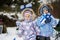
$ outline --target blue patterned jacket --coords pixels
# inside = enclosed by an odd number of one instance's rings
[[[47,23],[45,23],[46,19],[45,15],[47,14],[42,14],[40,17],[38,17],[36,22],[38,27],[40,27],[40,35],[42,36],[49,37],[53,35],[53,30],[54,32],[53,27],[53,25],[54,27],[57,23],[55,19],[49,12],[48,15],[51,15],[50,18],[51,16],[51,22]],[[48,17],[49,17],[50,16],[48,16]]]

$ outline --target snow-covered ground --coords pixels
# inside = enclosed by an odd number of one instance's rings
[[[19,37],[17,34],[17,32],[16,27],[8,27],[7,30],[8,30],[7,33],[3,34],[0,34],[0,40],[23,40],[24,37]],[[55,40],[55,36],[53,37],[51,37],[51,40]],[[54,33],[54,36],[56,34],[56,30]],[[60,39],[60,38],[59,37],[59,39]]]
[[[3,34],[0,34],[0,40],[23,40],[24,37],[20,37],[17,35],[17,31],[16,28],[18,27],[7,27],[7,33]],[[56,35],[55,37],[56,33],[59,33],[55,30],[52,37],[51,36],[51,40],[55,40],[55,39]],[[57,18],[56,20],[58,20]],[[60,38],[58,39],[60,40]],[[58,24],[58,21],[57,22]]]
[[[18,37],[16,27],[8,27],[7,29],[7,33],[3,34],[0,34],[0,40],[23,40],[23,37]]]

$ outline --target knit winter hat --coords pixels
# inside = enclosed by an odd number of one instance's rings
[[[26,10],[23,14],[23,16],[29,15],[32,16],[32,12],[28,10]]]
[[[44,7],[43,10],[44,12],[44,10],[48,10],[48,8]]]
[[[32,19],[33,21],[36,17],[36,16],[34,12],[31,8],[27,8],[22,11],[21,12],[22,16],[24,16],[24,15],[29,13],[29,14],[33,16]]]

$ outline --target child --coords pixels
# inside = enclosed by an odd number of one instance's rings
[[[38,27],[37,28],[32,19],[33,13],[32,9],[28,8],[27,8],[22,11],[24,19],[24,21],[20,23],[19,31],[18,36],[22,37],[22,36],[26,37],[22,40],[36,40],[36,33],[38,35],[40,31]]]
[[[43,40],[50,40],[50,36],[54,35],[53,34],[53,26],[55,26],[57,24],[56,21],[52,15],[51,15],[49,10],[50,10],[48,6],[47,5],[43,5],[42,10],[42,14],[37,20],[37,24],[39,28],[40,26],[40,33],[39,37],[41,38],[38,39]]]

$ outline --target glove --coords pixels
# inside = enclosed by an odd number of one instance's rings
[[[51,19],[50,18],[46,18],[45,23],[50,23],[51,21]]]

